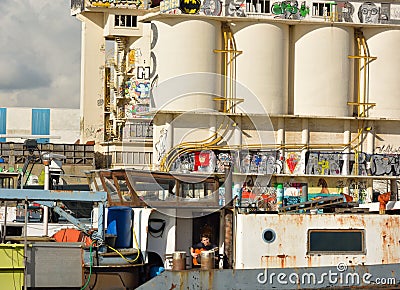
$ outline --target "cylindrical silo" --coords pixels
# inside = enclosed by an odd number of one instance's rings
[[[186,18],[167,18],[151,22],[154,24],[152,29],[153,34],[151,56],[153,75],[157,80],[157,87],[153,90],[154,100],[158,109],[171,110],[194,110],[209,109],[214,110],[216,106],[215,98],[217,93],[215,91],[220,88],[220,79],[217,77],[213,78],[211,74],[219,73],[221,65],[221,56],[213,50],[219,50],[222,44],[221,37],[221,26],[220,22],[209,20],[202,20],[198,19],[190,20]]]
[[[369,90],[367,90],[367,97],[366,101],[370,103],[376,103],[376,106],[369,110],[369,117],[398,118],[400,114],[400,99],[398,95],[400,91],[400,80],[399,76],[400,60],[400,55],[398,52],[398,45],[400,42],[400,30],[385,28],[364,28],[363,33],[365,38],[370,52],[370,56],[378,58],[369,64]]]
[[[238,88],[237,94],[239,98],[245,98],[244,103],[239,105],[248,113],[255,111],[262,105],[266,113],[275,114],[287,114],[288,84],[288,45],[289,37],[288,25],[284,24],[258,23],[250,22],[239,22],[231,26],[238,50],[243,52],[236,58],[236,80],[241,84],[248,88],[256,97],[259,103],[254,102],[253,97],[246,94],[242,95]]]
[[[343,117],[348,116],[353,109],[346,103],[353,100],[353,60],[348,59],[354,52],[353,28],[349,27],[320,26],[316,25],[295,25],[294,32],[294,114],[301,115],[332,116]]]

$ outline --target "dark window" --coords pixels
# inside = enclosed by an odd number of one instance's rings
[[[308,239],[309,237],[308,246],[308,252],[313,253],[336,253],[340,252],[347,253],[351,252],[354,253],[360,253],[364,252],[364,230],[309,230]]]
[[[270,13],[270,1],[268,0],[246,0],[246,10],[247,12],[264,13]]]
[[[137,16],[131,15],[115,15],[115,19],[114,26],[119,27],[137,27]]]

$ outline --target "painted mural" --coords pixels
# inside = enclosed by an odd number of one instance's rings
[[[142,0],[89,0],[88,8],[89,7],[98,7],[117,8],[121,8],[142,9],[147,9],[151,7],[155,7],[154,4],[152,6],[152,1]]]
[[[400,24],[400,4],[381,2],[372,2],[368,1],[362,2],[336,1],[297,1],[293,0],[279,1],[251,0],[253,1],[237,0],[226,0],[222,1],[218,0],[167,0],[161,1],[160,8],[161,13],[174,14],[198,14],[214,16],[245,17],[252,17],[275,18],[299,20],[305,19],[313,21],[323,21],[374,24]]]
[[[234,172],[249,174],[278,174],[282,173],[291,174],[323,175],[330,176],[346,176],[350,175],[367,176],[400,176],[400,154],[368,154],[361,152],[357,154],[353,153],[310,151],[306,152],[303,159],[299,152],[288,152],[285,156],[281,156],[279,151],[249,151],[245,150],[239,151],[217,151],[205,150],[202,154],[195,152],[184,154],[177,159],[173,166],[173,170],[179,170],[184,163],[188,171],[218,172],[224,173],[224,164],[228,163],[232,164]],[[324,182],[324,180],[320,180],[320,184],[316,185],[324,192],[323,188],[328,188]],[[206,163],[196,161],[206,159]],[[325,193],[330,193],[328,189]],[[335,184],[334,188],[338,188]]]
[[[308,6],[306,6],[306,2],[304,1],[299,5],[299,1],[282,1],[280,2],[275,2],[272,4],[271,11],[275,16],[275,18],[292,19],[303,19],[309,14],[309,10],[310,10]]]
[[[293,182],[281,184],[284,198],[279,193],[277,185],[263,185],[255,183],[253,179],[255,175],[263,175],[284,173],[289,174],[296,174],[317,175],[307,183],[307,199],[311,200],[327,196],[344,195],[348,201],[369,202],[367,191],[368,186],[366,180],[348,177],[352,175],[367,176],[400,176],[400,154],[375,154],[310,151],[306,152],[302,158],[300,152],[287,152],[283,158],[278,151],[273,150],[267,151],[234,151],[204,150],[184,154],[177,158],[170,169],[187,173],[191,172],[224,173],[226,163],[232,164],[233,172],[248,174],[244,183],[235,185],[232,193],[240,198],[243,206],[255,206],[271,210],[276,209],[277,204],[287,205],[294,204],[304,201],[303,190],[305,184]],[[158,156],[165,154],[165,148],[162,144],[165,136],[161,134],[155,150],[159,152]],[[334,179],[328,178],[330,176],[340,177]],[[358,166],[358,174],[355,172]]]
[[[125,107],[125,117],[130,118],[145,117],[139,115],[142,113],[149,112],[151,83],[147,81],[135,80],[130,79],[125,84],[125,97],[129,99],[129,103]]]

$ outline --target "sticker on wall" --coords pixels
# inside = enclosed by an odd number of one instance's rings
[[[292,153],[288,153],[287,157],[286,162],[287,167],[290,173],[292,174],[295,172],[296,168],[299,163],[300,159],[300,155],[294,152],[290,152]]]
[[[198,14],[200,10],[201,4],[200,0],[181,0],[180,3],[180,8],[183,13],[188,14]]]
[[[221,1],[217,0],[204,0],[204,1],[199,12],[205,15],[212,16],[217,16],[221,15],[222,9],[222,5]]]

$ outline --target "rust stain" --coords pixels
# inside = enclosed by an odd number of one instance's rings
[[[176,284],[171,284],[171,287],[168,289],[171,290],[176,288]]]
[[[208,289],[213,289],[213,283],[214,275],[214,271],[212,270],[209,271],[208,284]]]
[[[390,216],[385,216],[385,218],[382,222],[380,226],[382,230],[381,234],[382,236],[382,263],[391,263],[397,260],[398,257],[396,252],[395,251],[395,241],[393,231],[398,223],[398,219],[394,217]]]
[[[281,268],[285,268],[286,260],[287,255],[281,254],[276,256],[280,259],[280,264]]]
[[[306,256],[307,262],[308,267],[312,267],[312,257],[309,255]]]

